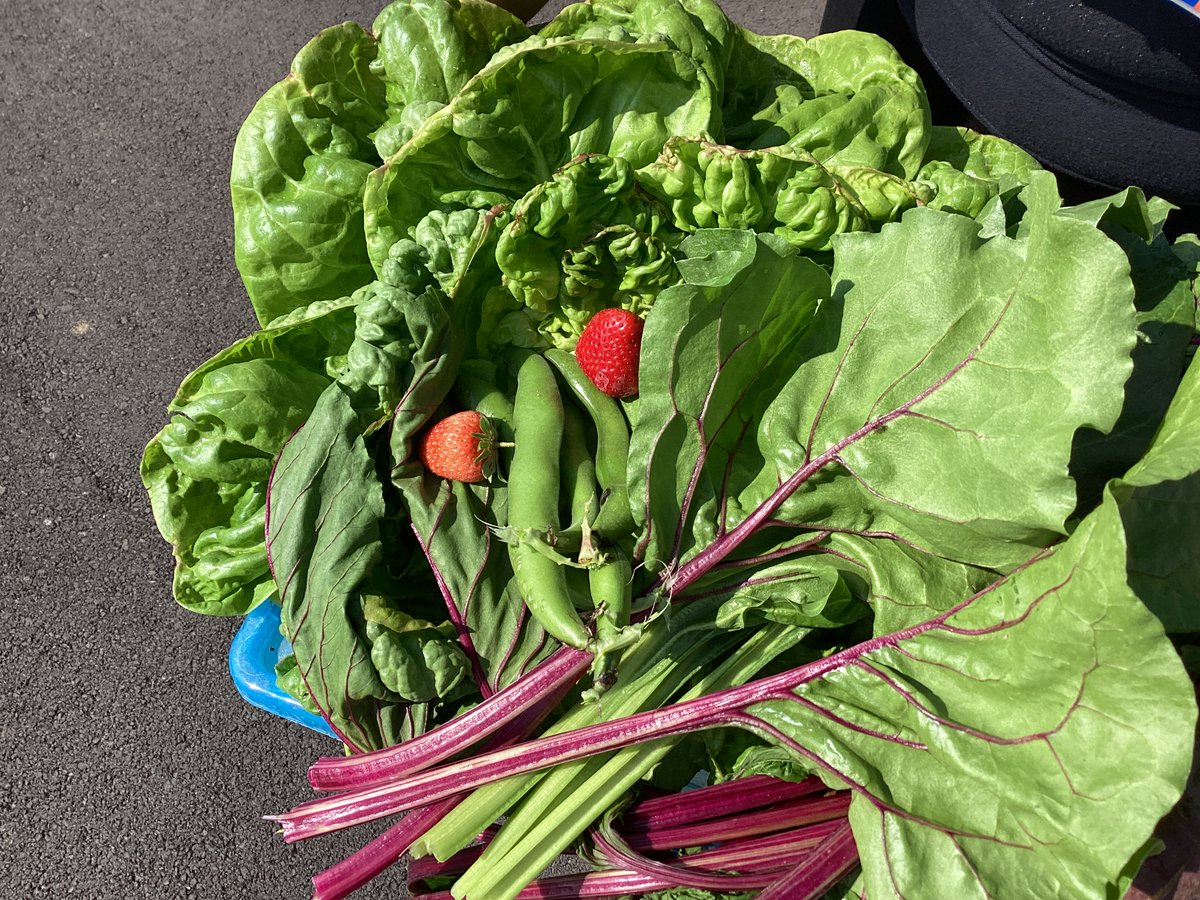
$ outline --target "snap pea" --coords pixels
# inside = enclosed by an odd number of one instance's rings
[[[588,647],[590,635],[571,598],[563,567],[548,554],[540,552],[534,543],[557,530],[560,483],[560,457],[563,429],[563,407],[555,376],[543,357],[535,353],[525,357],[518,370],[513,418],[515,446],[508,480],[508,525],[514,537],[509,542],[510,558],[522,597],[530,613],[547,632],[562,643],[582,650]]]
[[[588,569],[590,594],[597,613],[596,627],[598,640],[602,643],[615,637],[629,625],[632,606],[632,571],[629,560],[620,548],[615,546],[606,550],[606,561]]]
[[[632,601],[632,571],[628,558],[618,546],[606,549],[604,562],[588,568],[589,588],[596,612],[595,625],[595,656],[592,667],[594,679],[592,687],[584,694],[585,699],[597,699],[617,681],[616,661],[621,650],[640,637],[642,628],[630,624]]]
[[[571,392],[592,418],[596,433],[595,469],[597,481],[604,494],[599,511],[590,527],[610,542],[631,533],[635,525],[629,504],[626,473],[629,447],[629,429],[624,414],[616,400],[604,394],[588,379],[572,355],[560,349],[552,349],[545,352],[545,357],[556,369]],[[564,533],[564,539],[569,542],[578,536]]]
[[[580,525],[594,517],[597,509],[597,481],[594,464],[588,445],[587,425],[582,414],[574,404],[564,403],[564,422],[561,461],[562,493],[564,520],[575,525]]]

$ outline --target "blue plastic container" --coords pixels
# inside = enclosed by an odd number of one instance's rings
[[[324,719],[305,710],[296,699],[279,688],[276,682],[275,667],[279,660],[291,652],[290,644],[280,633],[280,609],[274,602],[262,602],[246,615],[230,646],[228,661],[231,677],[240,695],[250,704],[267,712],[304,726],[335,739],[336,735]]]

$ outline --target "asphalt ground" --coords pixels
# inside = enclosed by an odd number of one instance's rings
[[[183,377],[210,355],[254,330],[255,319],[234,265],[228,175],[236,130],[259,96],[284,75],[295,52],[321,28],[349,19],[368,26],[384,2],[244,2],[240,0],[13,0],[0,5],[0,578],[0,744],[8,757],[0,766],[0,898],[298,898],[310,895],[309,877],[358,847],[364,834],[286,845],[261,818],[311,797],[304,773],[311,760],[336,749],[328,739],[247,706],[232,686],[225,658],[238,622],[200,617],[177,606],[170,596],[172,556],[155,528],[137,471],[142,448],[165,422],[164,409]],[[734,19],[757,30],[816,34],[823,3],[732,3],[727,6]],[[402,866],[361,896],[403,897]]]
[[[287,846],[261,818],[311,797],[304,774],[312,759],[336,749],[328,739],[246,705],[230,681],[225,658],[238,621],[197,617],[170,599],[172,556],[156,530],[137,472],[141,450],[164,422],[164,409],[182,377],[215,352],[254,330],[256,323],[233,262],[228,172],[236,130],[259,95],[285,74],[293,54],[321,28],[350,18],[368,26],[383,3],[214,0],[16,0],[0,5],[0,555],[0,611],[6,640],[0,658],[0,833],[0,898],[296,898],[309,896],[309,877],[358,847],[371,830]],[[824,2],[728,3],[733,19],[758,31],[816,34]],[[403,866],[398,866],[361,896],[404,897]]]

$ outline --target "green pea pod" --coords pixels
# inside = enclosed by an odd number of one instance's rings
[[[564,402],[564,427],[561,460],[562,488],[562,501],[565,514],[563,520],[580,527],[586,522],[589,526],[597,511],[597,481],[594,462],[589,448],[587,426],[582,414],[574,404]]]
[[[563,406],[553,371],[539,354],[529,354],[519,366],[513,418],[515,446],[508,480],[508,525],[514,533],[552,533],[557,531],[560,482],[560,457],[563,429]],[[591,639],[588,630],[572,603],[563,567],[548,554],[539,552],[529,540],[517,539],[509,543],[509,553],[521,595],[530,613],[549,634],[564,644],[586,650]]]
[[[628,498],[626,473],[629,448],[629,429],[624,414],[616,400],[604,394],[587,378],[572,355],[560,349],[546,350],[545,357],[555,367],[572,393],[591,416],[595,426],[597,445],[595,457],[595,468],[597,481],[604,494],[600,510],[590,527],[604,539],[612,542],[633,532],[635,525]],[[573,535],[565,534],[564,538],[569,541]]]
[[[617,679],[616,662],[621,650],[637,640],[642,631],[641,625],[630,625],[632,602],[632,571],[628,557],[617,547],[608,550],[604,561],[588,569],[589,587],[596,613],[595,626],[596,631],[595,656],[592,666],[593,685],[584,695],[586,699],[598,699]]]
[[[607,559],[601,564],[588,568],[589,586],[593,603],[597,611],[596,629],[598,640],[602,643],[617,636],[629,625],[632,607],[632,569],[627,556],[616,546],[606,551]]]

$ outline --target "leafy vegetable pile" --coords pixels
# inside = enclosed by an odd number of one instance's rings
[[[1190,765],[1197,704],[1180,652],[1194,665],[1200,620],[1200,371],[1189,363],[1196,330],[1198,241],[1163,236],[1170,205],[1137,191],[1064,207],[1054,177],[1013,144],[960,128],[933,126],[920,79],[875,35],[761,36],[734,25],[710,0],[601,0],[569,7],[538,32],[483,0],[401,0],[384,9],[369,32],[350,22],[319,33],[255,107],[238,135],[232,175],[238,265],[262,328],[202,365],[184,381],[141,465],[159,529],[176,550],[175,598],[195,612],[233,616],[275,601],[295,654],[279,667],[280,684],[330,721],[349,753],[316,762],[309,779],[325,795],[275,818],[289,841],[408,811],[359,853],[313,878],[317,897],[342,897],[411,850],[410,890],[438,897],[1117,897],[1155,845],[1151,831],[1180,796]],[[573,848],[593,865],[588,873],[539,879],[546,864]]]

